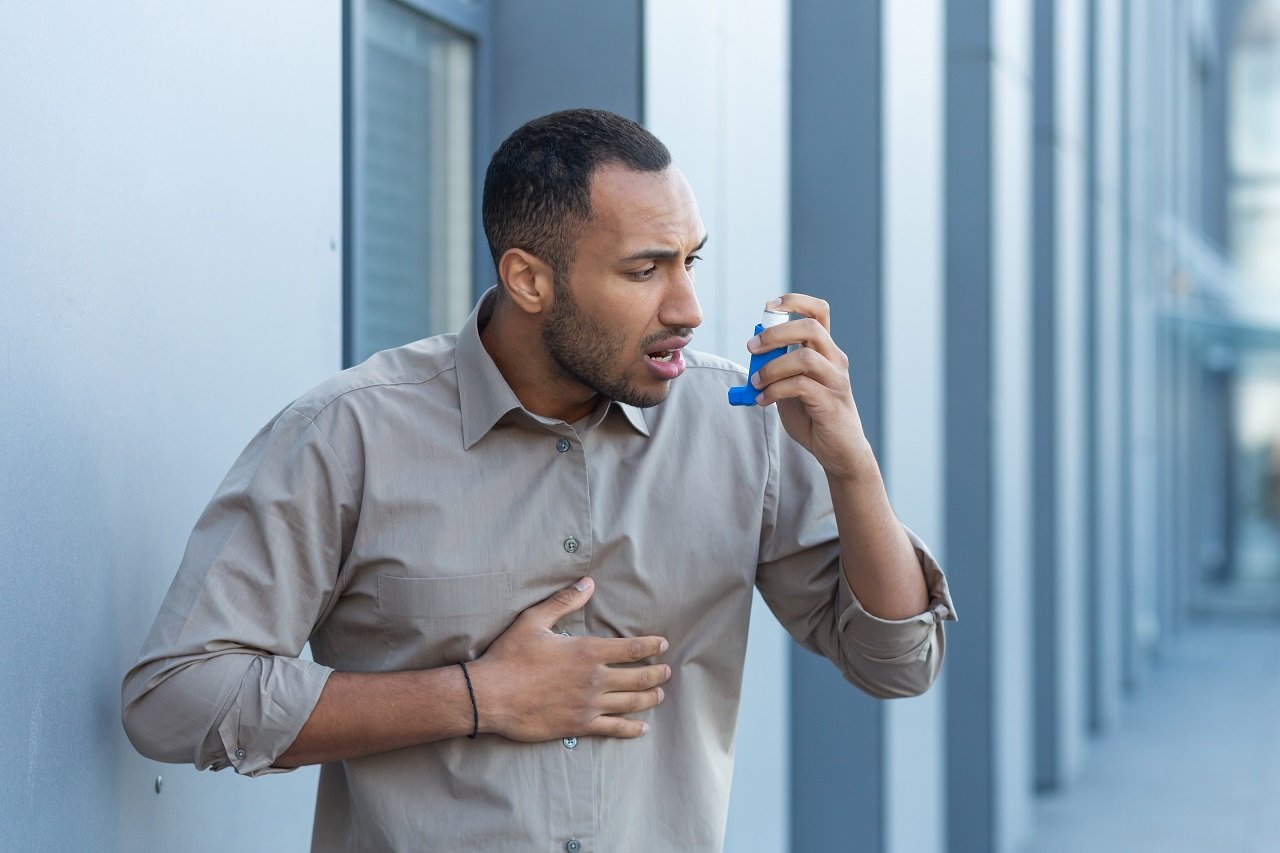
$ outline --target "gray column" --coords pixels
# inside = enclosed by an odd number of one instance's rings
[[[1131,533],[1126,560],[1134,572],[1133,623],[1130,670],[1140,675],[1156,651],[1160,636],[1168,629],[1160,612],[1158,592],[1163,563],[1158,556],[1160,488],[1159,437],[1165,423],[1159,413],[1158,341],[1159,335],[1160,244],[1153,215],[1157,187],[1153,178],[1159,157],[1152,122],[1158,113],[1153,94],[1151,19],[1146,1],[1131,4],[1125,40],[1129,69],[1127,90],[1128,118],[1125,124],[1125,144],[1128,154],[1126,214],[1129,234],[1127,261],[1129,282],[1128,297],[1131,320],[1128,326],[1129,393],[1128,398],[1130,446],[1131,450],[1127,464],[1130,472]]]
[[[1092,535],[1089,602],[1090,626],[1090,724],[1097,730],[1107,730],[1117,719],[1122,695],[1123,604],[1122,520],[1122,396],[1121,303],[1120,142],[1121,43],[1120,7],[1108,0],[1090,0],[1089,163],[1089,251],[1088,256],[1090,420],[1088,434],[1090,516]]]
[[[1069,782],[1078,768],[1084,747],[1085,579],[1086,550],[1084,507],[1086,404],[1084,322],[1084,66],[1085,6],[1083,0],[1037,0],[1035,10],[1035,64],[1034,319],[1035,397],[1034,432],[1035,498],[1035,778],[1038,789],[1052,789]]]
[[[1031,318],[1030,286],[1031,26],[1029,3],[1010,0],[950,4],[947,25],[946,163],[947,211],[946,390],[947,558],[952,581],[965,603],[949,649],[947,759],[950,850],[1013,850],[1029,831],[1031,774],[1031,539],[1030,532]]]
[[[637,120],[642,120],[643,92],[642,0],[613,0],[603,3],[592,0],[540,0],[535,4],[522,0],[492,0],[492,149],[526,120],[557,110],[575,107],[594,107],[607,109]]]
[[[850,357],[852,379],[863,423],[874,446],[880,439],[880,101],[880,13],[878,0],[809,0],[792,4],[791,153],[791,281],[830,302],[836,341]],[[884,846],[882,706],[845,682],[828,662],[797,648],[792,659],[792,847],[796,850],[845,850],[854,832],[864,849],[879,850]]]
[[[1151,247],[1149,267],[1152,280],[1148,294],[1154,311],[1162,311],[1169,303],[1173,270],[1164,227],[1172,206],[1173,144],[1172,136],[1174,101],[1169,54],[1173,43],[1170,5],[1162,0],[1143,0],[1144,28],[1148,34],[1146,63],[1148,82],[1145,91],[1147,133],[1145,139],[1147,171],[1148,216],[1151,223]],[[1154,359],[1156,411],[1160,428],[1154,432],[1156,465],[1155,557],[1159,570],[1155,577],[1159,629],[1163,637],[1177,633],[1180,617],[1180,565],[1184,557],[1180,539],[1180,499],[1182,480],[1178,454],[1177,336],[1169,324],[1156,325]]]
[[[643,122],[643,0],[541,0],[535,3],[524,0],[491,0],[488,38],[477,57],[477,89],[480,95],[476,125],[478,177],[477,195],[482,184],[484,170],[493,151],[514,130],[530,119],[561,109],[591,107],[606,109]],[[477,222],[475,281],[478,292],[496,280],[482,230]]]

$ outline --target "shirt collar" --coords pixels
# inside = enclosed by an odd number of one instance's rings
[[[502,417],[512,411],[520,411],[533,418],[523,407],[485,348],[480,338],[480,329],[490,318],[497,296],[496,285],[484,293],[460,330],[456,342],[456,372],[459,392],[464,448],[468,450],[494,427]],[[648,425],[640,408],[611,400],[610,407],[619,409],[631,427],[646,437],[650,435]]]

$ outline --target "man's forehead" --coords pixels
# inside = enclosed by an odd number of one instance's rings
[[[693,191],[683,174],[673,165],[656,172],[642,172],[611,164],[600,168],[593,176],[591,184],[593,223],[597,228],[625,239],[642,240],[664,234],[682,242],[689,239],[700,240],[705,236]]]

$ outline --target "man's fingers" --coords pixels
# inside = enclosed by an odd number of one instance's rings
[[[765,329],[755,338],[748,342],[748,348],[751,352],[760,353],[794,345],[799,345],[813,350],[834,363],[847,365],[847,357],[835,344],[827,327],[814,318],[800,318]]]
[[[661,703],[665,697],[665,692],[659,687],[651,690],[632,692],[614,692],[603,694],[599,704],[602,711],[607,714],[622,714],[638,712],[652,708]]]
[[[603,715],[593,720],[586,733],[590,734],[621,738],[636,738],[648,731],[648,724],[642,721],[627,719],[627,718]]]
[[[595,584],[590,577],[584,577],[572,585],[562,589],[543,601],[526,609],[522,615],[531,620],[539,627],[549,629],[557,622],[567,615],[583,607],[593,594]]]
[[[821,384],[842,392],[849,388],[848,374],[813,349],[800,349],[770,361],[764,365],[752,378],[753,388],[762,389],[771,384],[793,376],[808,376]]]
[[[757,396],[756,405],[767,406],[788,399],[795,399],[806,405],[824,405],[832,399],[832,390],[806,375],[797,375],[771,383]]]
[[[669,648],[667,639],[656,636],[616,639],[610,638],[596,638],[591,641],[591,654],[603,663],[626,663],[639,661],[661,654]]]
[[[641,691],[651,689],[668,681],[671,676],[671,667],[665,663],[640,667],[609,667],[601,683],[605,691]]]
[[[830,308],[828,303],[823,299],[799,293],[789,293],[769,302],[765,307],[771,310],[781,311],[813,318],[829,331],[830,327]]]

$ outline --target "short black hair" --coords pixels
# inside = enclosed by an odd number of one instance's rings
[[[573,248],[579,229],[591,216],[590,181],[597,168],[614,163],[641,172],[658,172],[670,166],[671,156],[665,145],[639,123],[605,110],[580,108],[556,112],[530,121],[512,133],[499,147],[489,162],[484,183],[482,209],[483,225],[496,270],[503,253],[512,248],[524,249],[551,265],[557,276],[565,277],[573,259]]]

